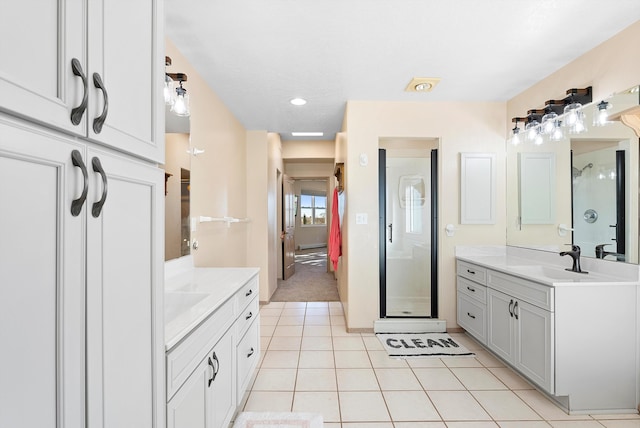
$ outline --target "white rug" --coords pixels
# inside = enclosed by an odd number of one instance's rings
[[[242,412],[237,417],[232,428],[323,428],[323,419],[321,414],[309,413],[273,412]]]
[[[445,333],[377,333],[376,335],[383,345],[389,356],[405,358],[414,357],[421,357],[464,356],[474,356],[475,354],[456,341],[449,335]]]

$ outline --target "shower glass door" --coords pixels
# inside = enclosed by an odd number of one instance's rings
[[[434,291],[436,287],[432,277],[438,278],[432,270],[432,263],[435,259],[432,230],[433,213],[432,174],[432,150],[424,149],[417,153],[415,149],[411,150],[395,149],[380,149],[380,266],[381,318],[402,317],[436,317],[437,306]]]

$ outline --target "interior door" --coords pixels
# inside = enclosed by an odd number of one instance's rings
[[[284,174],[283,179],[283,229],[284,233],[283,250],[283,279],[285,280],[292,276],[295,272],[295,241],[294,237],[295,227],[295,217],[296,211],[294,189],[294,180]]]

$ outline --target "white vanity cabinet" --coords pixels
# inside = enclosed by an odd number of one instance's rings
[[[163,2],[150,0],[132,2],[99,0],[62,0],[39,2],[35,14],[32,2],[13,2],[0,17],[0,37],[4,41],[0,47],[0,110],[154,161],[162,161],[164,157],[163,103],[159,100],[164,72],[164,40],[162,36]]]
[[[596,273],[571,279],[562,267],[550,268],[548,272],[558,269],[557,278],[540,279],[520,272],[544,271],[532,268],[528,259],[511,260],[505,257],[480,257],[485,263],[473,263],[471,259],[457,260],[458,324],[492,352],[545,392],[570,413],[635,412],[640,399],[637,351],[638,343],[638,303],[640,299],[638,280],[608,279]]]
[[[198,286],[186,286],[192,291],[201,293],[205,290],[212,295],[211,299],[217,303],[210,308],[206,299],[201,301],[196,308],[187,309],[186,312],[197,313],[203,312],[201,316],[191,319],[188,314],[181,319],[184,325],[194,324],[193,328],[183,329],[178,336],[169,338],[166,356],[167,362],[167,428],[226,428],[243,396],[260,355],[258,310],[259,311],[257,270],[240,272],[243,279],[241,284],[223,289],[218,285],[230,277],[225,275],[225,268],[195,268],[211,272],[216,279],[197,279]],[[219,298],[217,290],[228,294]],[[241,281],[236,277],[235,282]]]
[[[51,131],[0,115],[0,194],[2,198],[0,218],[0,334],[5,352],[0,352],[0,399],[3,409],[0,413],[0,427],[63,427],[165,426],[157,381],[163,372],[162,348],[163,328],[159,319],[162,313],[161,279],[163,176],[156,167]]]

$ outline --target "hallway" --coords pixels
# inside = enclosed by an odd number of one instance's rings
[[[318,302],[339,301],[337,289],[337,283],[332,272],[327,272],[327,248],[323,247],[296,251],[295,260],[295,274],[287,280],[278,279],[278,287],[271,298],[271,302]]]

